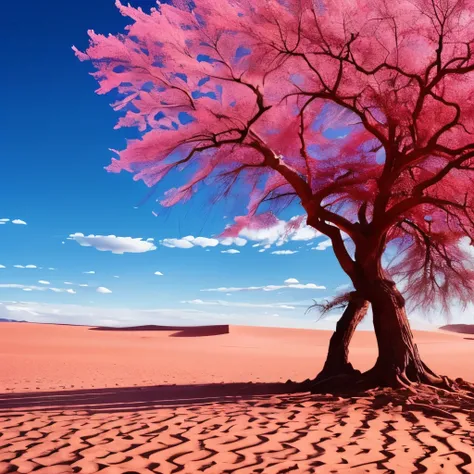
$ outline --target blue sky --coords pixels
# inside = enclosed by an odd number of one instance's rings
[[[4,112],[0,118],[2,179],[0,207],[0,220],[9,218],[0,227],[0,295],[0,316],[35,321],[93,324],[163,324],[224,323],[308,327],[333,327],[335,316],[324,323],[314,323],[317,313],[304,314],[312,299],[330,296],[348,281],[338,266],[330,248],[315,250],[325,237],[309,238],[307,228],[290,237],[281,245],[263,249],[268,240],[248,239],[244,246],[199,246],[213,241],[198,241],[190,248],[176,248],[187,244],[164,239],[181,239],[187,236],[210,238],[220,233],[239,211],[238,204],[227,201],[211,207],[205,191],[186,204],[161,212],[154,197],[137,207],[149,190],[143,183],[133,181],[131,174],[109,174],[104,169],[112,155],[108,148],[122,149],[133,131],[113,129],[118,117],[109,106],[110,98],[94,94],[97,83],[89,74],[90,66],[76,60],[71,45],[86,49],[88,28],[104,34],[122,31],[127,21],[118,12],[112,0],[84,0],[80,2],[27,0],[22,2],[9,1],[1,7],[6,20],[1,30],[9,47],[4,49],[3,63],[9,71],[1,76]],[[220,287],[231,288],[265,287],[259,290],[225,291],[201,291]],[[135,238],[143,240],[126,241],[112,237],[83,239],[76,234]],[[294,206],[280,217],[287,220],[302,211]],[[134,0],[131,4],[148,8],[153,5],[152,0]],[[129,251],[121,254],[98,250],[96,246],[123,251],[125,243]],[[291,284],[322,286],[326,289],[291,288]],[[268,291],[267,285],[281,285],[282,289]],[[271,253],[282,250],[296,252],[288,255]],[[272,240],[277,240],[278,229],[274,229]],[[222,253],[230,248],[240,253]],[[31,264],[38,268],[17,268]],[[12,223],[16,218],[27,223]]]

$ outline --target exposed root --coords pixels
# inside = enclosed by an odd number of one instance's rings
[[[406,373],[398,372],[390,375],[386,373],[381,375],[380,371],[376,367],[362,374],[345,374],[318,381],[306,381],[300,386],[314,394],[325,394],[329,393],[347,398],[362,397],[374,398],[374,406],[382,407],[388,405],[398,406],[407,411],[421,411],[428,416],[436,416],[451,419],[456,419],[455,412],[463,412],[474,419],[474,384],[458,379],[454,380],[443,376],[437,376],[430,371],[425,374],[419,374],[418,381],[414,382],[407,377]]]

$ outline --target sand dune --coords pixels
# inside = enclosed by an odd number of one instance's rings
[[[474,334],[474,324],[449,324],[451,325],[446,325],[441,327],[440,329],[446,331],[448,331],[463,334]]]
[[[343,397],[291,393],[291,385],[280,383],[289,378],[296,380],[314,376],[324,359],[330,332],[260,328],[230,327],[229,333],[188,337],[170,337],[178,332],[177,328],[155,331],[94,331],[80,327],[3,323],[0,340],[0,474],[9,472],[57,474],[82,473],[224,473],[365,473],[369,472],[422,473],[474,473],[474,406],[464,410],[451,409],[449,414],[435,408],[427,414],[422,403],[398,406],[392,393],[371,393],[363,397]],[[474,343],[457,334],[417,332],[416,336],[420,352],[436,371],[469,379],[474,373]],[[350,357],[362,369],[370,367],[376,355],[373,333],[357,332]]]
[[[96,327],[90,328],[90,330],[97,331],[119,331],[123,332],[138,331],[162,331],[167,332],[174,331],[174,333],[169,335],[171,337],[197,337],[212,336],[222,334],[227,334],[230,332],[229,325],[192,326],[191,327],[175,326],[144,325],[146,326],[118,327]]]

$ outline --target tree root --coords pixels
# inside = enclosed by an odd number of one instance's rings
[[[319,380],[307,380],[300,385],[300,389],[316,394],[330,394],[352,399],[366,398],[372,401],[373,408],[377,409],[386,406],[398,406],[404,411],[420,411],[429,416],[440,417],[453,420],[457,419],[455,412],[462,412],[474,420],[474,385],[459,378],[454,380],[444,376],[438,376],[431,371],[418,375],[416,382],[409,379],[406,374],[401,372],[393,374],[389,377],[378,370],[374,368],[362,374],[357,371],[347,374],[343,374]]]
[[[405,373],[398,372],[387,376],[375,368],[362,374],[356,371],[352,373],[339,375],[320,380],[307,380],[300,385],[301,389],[316,394],[332,394],[347,397],[368,396],[372,395],[379,397],[378,405],[392,403],[403,406],[406,410],[420,410],[428,414],[450,418],[454,416],[450,412],[462,410],[461,411],[474,415],[474,385],[461,379],[452,380],[448,377],[435,375],[430,371],[425,374],[419,374],[417,382],[410,380]]]

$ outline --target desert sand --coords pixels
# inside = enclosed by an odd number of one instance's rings
[[[362,473],[381,472],[406,473],[474,473],[474,412],[453,407],[449,410],[425,410],[423,403],[397,407],[390,392],[347,397],[290,393],[285,381],[312,378],[322,366],[331,332],[321,331],[231,326],[220,331],[183,329],[123,331],[96,330],[85,327],[20,323],[1,323],[0,331],[0,472],[60,474],[77,473],[231,473]],[[436,371],[454,378],[474,379],[474,341],[471,334],[439,332],[414,332],[417,344],[426,362]],[[373,333],[357,331],[351,346],[351,362],[361,370],[369,369],[376,358],[376,345]]]

